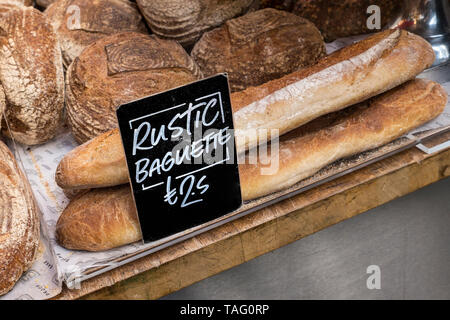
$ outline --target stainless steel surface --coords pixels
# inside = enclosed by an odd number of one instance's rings
[[[165,297],[164,299],[450,299],[450,179],[448,178],[326,229],[212,277]],[[369,276],[366,272],[368,265],[379,265],[381,272],[381,289],[369,290],[365,284]]]
[[[405,0],[402,9],[402,14],[396,20],[392,22],[391,27],[393,28],[397,27],[408,30],[422,36],[430,42],[436,54],[436,59],[433,67],[450,61],[450,0]]]

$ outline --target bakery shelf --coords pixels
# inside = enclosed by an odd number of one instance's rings
[[[323,229],[450,176],[450,148],[429,155],[416,148],[412,148],[290,198],[160,251],[81,283],[81,289],[71,290],[66,288],[54,299],[155,299],[171,293],[266,253],[298,240]],[[435,145],[450,139],[450,132],[446,132],[428,141],[427,146]]]

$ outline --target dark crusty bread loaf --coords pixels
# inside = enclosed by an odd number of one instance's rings
[[[67,109],[68,119],[75,137],[78,142],[82,143],[117,126],[117,121],[115,113],[116,107],[121,104],[200,79],[202,75],[197,65],[179,44],[174,41],[160,39],[153,35],[125,32],[112,35],[101,39],[86,48],[80,56],[76,58],[67,71],[66,78]]]
[[[109,249],[139,240],[142,237],[133,199],[129,185],[124,186],[92,190],[77,196],[71,201],[58,220],[56,230],[56,237],[59,244],[66,248],[71,249],[93,251],[100,251]]]
[[[385,144],[432,119],[441,113],[446,105],[447,93],[439,84],[426,80],[414,80],[361,104],[342,111],[341,114],[320,118],[282,137],[279,144],[279,166],[277,171],[270,175],[263,175],[261,170],[265,165],[259,164],[239,164],[241,189],[244,200],[254,199],[288,187],[315,173],[325,166],[339,159],[359,153]],[[140,240],[141,236],[136,220],[136,213],[129,184],[120,187],[91,190],[76,198],[63,212],[57,224],[57,235],[59,243],[67,248],[94,251],[106,249]]]
[[[331,0],[293,0],[289,8],[292,12],[313,22],[321,32],[327,42],[332,41],[338,38],[378,31],[380,30],[369,30],[367,27],[367,19],[371,16],[367,12],[367,8],[371,5],[376,5],[380,7],[381,28],[385,27],[387,23],[396,18],[400,11],[402,1],[394,0]]]
[[[187,48],[193,45],[203,32],[219,26],[230,19],[241,15],[258,7],[258,0],[136,0],[138,5],[147,22],[153,33],[163,38],[175,40]]]
[[[309,21],[293,14],[273,9],[262,9],[228,21],[223,25],[204,34],[191,51],[191,55],[197,63],[206,77],[219,73],[227,72],[231,90],[236,91],[243,90],[250,86],[255,86],[283,76],[299,69],[313,64],[325,55],[325,46],[321,35],[317,28]]]
[[[5,119],[2,124],[2,133],[8,136],[12,135],[19,142],[30,145],[43,143],[55,135],[62,122],[62,116],[64,104],[64,79],[60,48],[53,29],[42,13],[30,7],[11,10],[2,14],[0,21],[0,84],[3,88],[6,99],[6,115],[10,131],[6,130]]]
[[[34,197],[30,186],[26,178],[20,169],[14,157],[5,144],[0,141],[0,295],[7,293],[19,279],[22,274],[31,266],[37,252],[39,244],[39,212],[34,200]]]
[[[125,0],[62,0],[55,2],[46,9],[45,13],[50,21],[58,36],[62,51],[64,64],[66,68],[68,67],[75,57],[79,56],[83,49],[95,41],[108,35],[120,32],[136,32],[147,33],[146,27],[135,3]]]

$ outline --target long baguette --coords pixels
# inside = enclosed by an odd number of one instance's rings
[[[360,153],[383,145],[401,136],[409,131],[434,118],[442,112],[447,102],[447,92],[438,84],[428,80],[422,80],[416,79],[368,101],[353,107],[351,113],[334,121],[324,127],[317,126],[311,130],[299,128],[280,139],[279,148],[279,168],[275,174],[267,175],[262,175],[261,171],[265,166],[260,163],[254,164],[244,163],[239,166],[242,194],[244,199],[251,199],[263,196],[288,187],[303,179],[312,175],[325,166],[339,159]]]
[[[367,39],[345,48],[325,58],[315,65],[262,85],[231,95],[236,133],[236,146],[239,152],[255,145],[259,139],[258,132],[265,135],[271,131],[255,131],[255,129],[278,129],[280,135],[289,131],[325,114],[339,110],[390,89],[410,79],[432,64],[434,57],[433,48],[423,39],[406,31],[392,30],[379,33]],[[90,141],[69,153],[59,164],[55,179],[62,188],[70,189],[112,186],[127,183],[128,177],[120,141],[119,131],[116,129]]]
[[[242,193],[245,200],[253,199],[290,186],[314,173],[338,159],[365,151],[385,144],[439,115],[443,110],[447,100],[447,92],[438,84],[428,80],[413,80],[369,101],[355,106],[350,109],[318,119],[288,134],[280,140],[279,169],[274,175],[262,175],[261,170],[264,166],[260,164],[241,164],[239,168]],[[135,208],[132,204],[132,196],[128,184],[120,187],[100,189],[94,189],[75,198],[63,212],[57,224],[57,233],[58,241],[67,248],[94,251],[107,249],[139,240],[141,236],[138,227]]]
[[[262,139],[266,139],[266,130],[270,133],[272,129],[278,129],[280,135],[292,130],[322,115],[340,110],[391,89],[413,78],[433,63],[435,56],[432,48],[428,42],[418,36],[399,29],[378,33],[364,40],[342,49],[321,60],[317,64],[256,87],[249,88],[232,96],[233,115],[235,127],[239,133],[236,145],[238,152],[254,147]]]

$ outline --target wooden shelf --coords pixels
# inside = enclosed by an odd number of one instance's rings
[[[168,248],[83,282],[80,290],[69,290],[65,287],[57,299],[155,299],[171,293],[206,278],[238,265],[330,226],[450,176],[450,148],[429,156],[415,148],[403,152],[278,203]],[[435,138],[427,144],[434,144],[450,139],[450,132]]]

